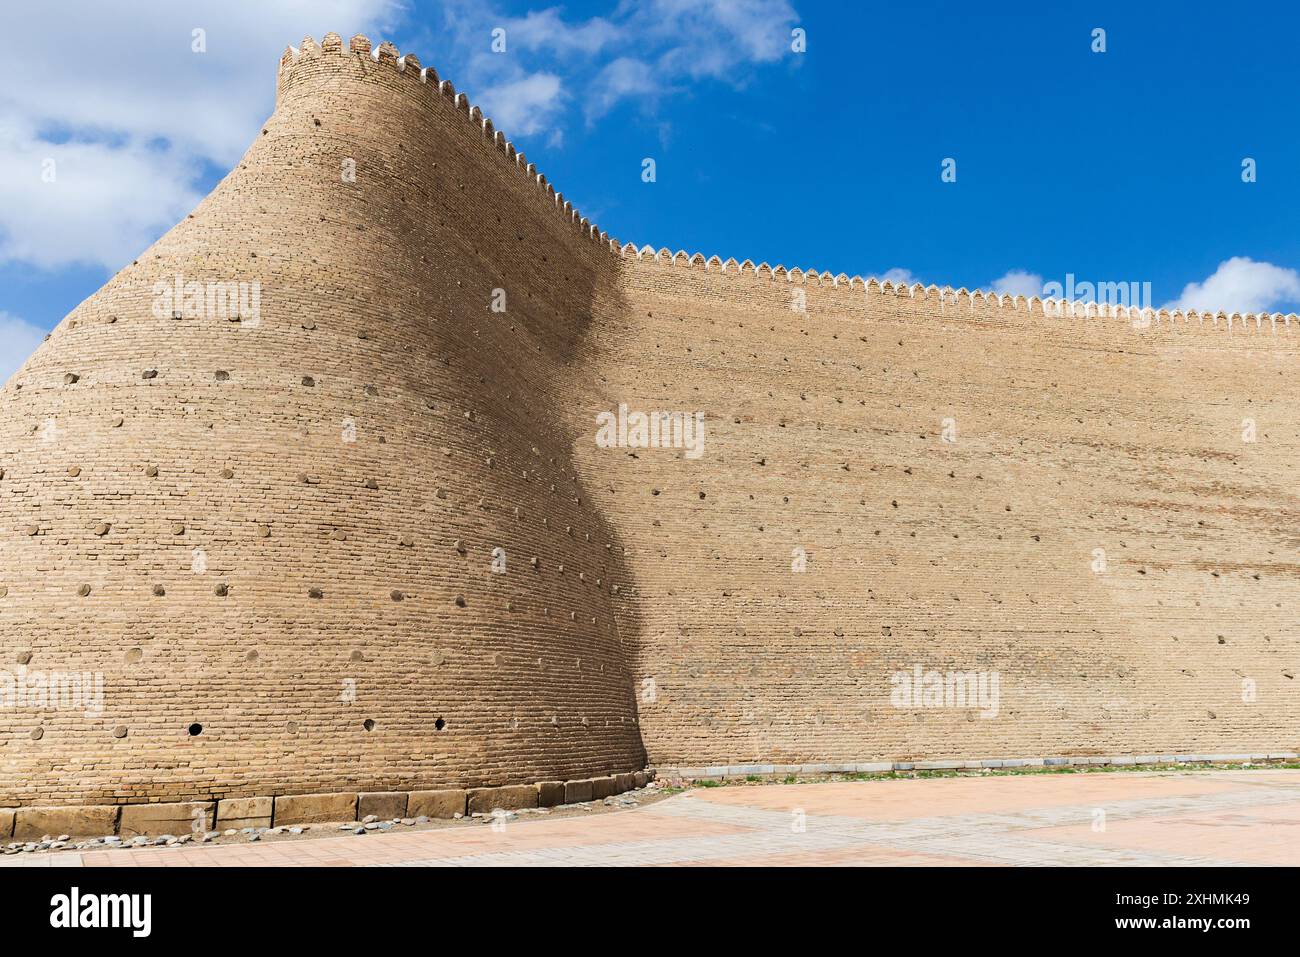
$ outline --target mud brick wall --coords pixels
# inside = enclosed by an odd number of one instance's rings
[[[705,452],[693,461],[677,450],[579,450],[579,470],[593,479],[605,513],[630,543],[638,682],[652,681],[653,701],[640,701],[643,737],[657,766],[1290,750],[1300,741],[1300,561],[1300,505],[1295,478],[1300,462],[1300,339],[1294,317],[1172,316],[1068,305],[872,283],[630,248],[625,251],[623,312],[595,326],[587,357],[603,394],[592,408],[690,409],[706,413]],[[940,672],[997,672],[1000,696],[996,717],[976,708],[899,708],[892,705],[890,675],[917,667]],[[804,573],[791,570],[796,547],[808,556]],[[1255,422],[1256,442],[1243,442],[1244,419]],[[1104,549],[1105,572],[1093,571],[1096,549]]]
[[[0,395],[0,657],[8,672],[102,674],[103,709],[0,707],[0,805],[107,804],[504,785],[632,772],[647,763],[684,765],[1296,750],[1300,717],[1294,674],[1300,666],[1297,337],[1294,317],[1150,314],[887,284],[625,246],[585,220],[450,82],[389,46],[331,36],[285,53],[274,114],[241,162],[196,210],[67,317]],[[914,668],[999,673],[999,712],[892,707],[890,674]],[[705,450],[598,448],[595,416],[618,408],[705,413]],[[182,281],[258,284],[257,315],[157,314],[158,287]],[[1257,442],[1241,441],[1245,418],[1257,423]]]
[[[565,374],[598,283],[613,281],[609,258],[467,115],[467,107],[408,58],[401,72],[387,49],[377,60],[362,37],[348,53],[335,37],[282,70],[276,111],[238,166],[194,212],[67,317],[5,389],[0,407],[0,655],[7,668],[104,674],[104,711],[0,709],[0,804],[128,802],[353,790],[407,790],[583,778],[643,768],[627,636],[619,634],[610,589],[628,575],[614,531],[601,517],[571,459],[574,442],[550,384]],[[154,317],[155,282],[260,282],[260,319]],[[508,313],[491,312],[492,289],[509,288]],[[493,572],[493,549],[504,549],[505,573]]]

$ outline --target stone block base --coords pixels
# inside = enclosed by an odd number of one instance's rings
[[[537,785],[515,785],[501,787],[472,789],[468,791],[468,813],[489,813],[495,810],[515,810],[539,807],[539,793]]]
[[[325,794],[291,795],[275,797],[273,821],[275,826],[306,823],[343,822],[356,820],[357,793],[330,793]]]
[[[356,818],[362,820],[372,815],[382,820],[388,820],[405,817],[409,798],[407,792],[363,792],[358,795]]]
[[[196,832],[201,833],[212,830],[214,821],[215,802],[185,802],[164,804],[128,805],[122,807],[118,830],[119,835],[125,838],[143,835],[158,835],[169,834],[177,836]]]
[[[183,835],[202,831],[255,828],[301,824],[351,822],[372,814],[383,820],[421,817],[444,819],[475,813],[489,814],[494,810],[523,810],[596,800],[646,785],[656,777],[649,769],[594,778],[468,789],[455,788],[402,792],[350,792],[289,795],[151,804],[0,808],[0,840],[39,841],[43,836],[100,837],[117,834],[125,839],[138,836]]]
[[[538,795],[538,806],[543,807],[553,807],[565,803],[565,782],[553,781],[551,782],[541,782],[537,783]]]
[[[467,792],[463,789],[443,789],[408,792],[406,816],[413,817],[426,816],[430,818],[445,819],[454,818],[457,814],[465,815],[467,807]]]
[[[216,829],[222,830],[233,829],[241,830],[248,827],[257,828],[269,828],[272,823],[274,799],[269,797],[223,799],[218,802],[217,810]]]
[[[47,834],[56,837],[66,834],[72,837],[100,837],[116,833],[121,807],[116,804],[95,806],[44,807],[18,808],[15,814],[13,836],[14,840],[39,840]]]

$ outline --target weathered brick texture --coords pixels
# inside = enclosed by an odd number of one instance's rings
[[[851,761],[1296,750],[1300,598],[1296,319],[1148,313],[1059,315],[1040,301],[906,287],[621,246],[581,219],[448,83],[389,48],[329,37],[282,61],[276,111],[241,163],[195,211],[72,313],[4,389],[0,421],[0,650],[9,669],[103,673],[103,711],[0,709],[0,805],[103,804],[338,792],[431,790],[597,779],[655,764],[699,767]],[[705,414],[705,452],[597,447],[595,416],[619,407]],[[999,674],[998,709],[893,707],[890,676],[921,668]],[[260,284],[260,316],[155,316],[158,288],[183,279]]]
[[[573,465],[574,436],[554,384],[568,377],[597,282],[618,289],[609,250],[592,242],[430,82],[363,53],[312,51],[282,75],[277,107],[243,160],[196,210],[70,314],[4,389],[0,421],[0,657],[9,669],[103,673],[103,710],[0,708],[0,805],[166,801],[341,791],[400,791],[565,780],[645,766],[636,719],[629,638],[619,634],[611,585],[628,580],[622,548]],[[260,283],[260,317],[155,315],[156,283]],[[509,289],[507,314],[489,312],[493,288]],[[504,549],[506,573],[493,573],[493,549]]]

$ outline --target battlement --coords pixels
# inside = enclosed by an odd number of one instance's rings
[[[738,263],[733,257],[723,261],[715,255],[707,259],[700,253],[673,252],[627,243],[615,250],[625,259],[754,279],[842,291],[859,291],[867,297],[878,295],[953,308],[955,315],[991,309],[1002,310],[1041,319],[1112,319],[1129,323],[1135,329],[1161,329],[1220,328],[1228,332],[1264,333],[1290,335],[1300,321],[1296,314],[1154,309],[1092,301],[1022,296],[947,286],[899,283],[869,277],[809,269],[773,267],[764,262],[756,265],[750,260]]]
[[[589,239],[606,247],[615,256],[634,263],[648,262],[760,280],[851,291],[860,290],[865,296],[882,295],[908,299],[920,304],[935,303],[974,313],[982,309],[1004,310],[1039,319],[1107,319],[1124,321],[1134,329],[1171,330],[1206,328],[1233,333],[1291,335],[1300,320],[1296,314],[1157,309],[1085,300],[1073,300],[1002,294],[977,288],[898,283],[869,276],[837,274],[813,268],[785,267],[719,257],[620,242],[580,213],[464,92],[457,92],[451,80],[440,78],[435,68],[422,66],[416,54],[403,54],[388,40],[374,46],[369,38],[358,33],[346,45],[337,33],[327,33],[320,44],[306,36],[298,47],[288,46],[281,57],[277,82],[277,103],[297,71],[326,57],[336,57],[340,68],[359,59],[381,66],[428,89],[430,99],[458,112],[519,171],[541,191],[563,217]]]
[[[415,54],[401,54],[392,43],[385,41],[373,47],[369,38],[359,34],[351,38],[346,48],[339,34],[328,33],[319,45],[310,37],[304,38],[299,47],[288,46],[282,55],[277,80],[277,106],[296,75],[304,68],[317,65],[328,58],[335,58],[341,71],[348,63],[369,62],[390,70],[413,85],[418,84],[423,87],[430,102],[458,112],[511,164],[546,196],[563,218],[592,240],[616,248],[607,233],[602,232],[576,209],[518,149],[479,107],[472,104],[465,92],[457,92],[451,80],[441,79],[434,67],[423,67]]]

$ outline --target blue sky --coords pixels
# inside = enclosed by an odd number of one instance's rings
[[[1300,299],[1300,130],[1295,110],[1300,64],[1293,51],[1300,13],[1285,3],[836,3],[801,0],[631,0],[554,5],[487,0],[244,0],[188,3],[136,0],[134,20],[98,0],[41,3],[8,6],[0,16],[4,36],[24,38],[0,61],[0,379],[7,376],[61,317],[192,208],[238,159],[272,108],[277,56],[285,44],[332,30],[391,40],[464,90],[587,216],[621,240],[740,259],[1032,294],[1051,281],[1150,282],[1154,305],[1294,312]],[[656,160],[656,183],[641,182],[644,158]],[[806,31],[806,51],[790,49],[795,28]],[[495,28],[505,29],[506,51],[492,52]],[[940,177],[944,159],[955,160],[955,183]],[[1255,161],[1256,182],[1242,182],[1245,159]],[[1096,28],[1105,29],[1105,53],[1093,52]],[[193,51],[193,29],[203,29],[206,51]],[[54,182],[41,178],[47,160],[54,160]]]

